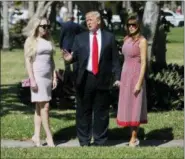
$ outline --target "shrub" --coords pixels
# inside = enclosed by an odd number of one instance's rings
[[[28,23],[24,20],[21,20],[19,21],[10,28],[10,45],[11,49],[16,48],[22,48],[24,44],[25,38],[22,34],[22,30],[27,24]]]
[[[153,63],[147,79],[147,89],[148,109],[151,110],[182,110],[184,106],[184,66],[179,66],[176,64],[170,64],[163,68],[161,68],[155,63]]]

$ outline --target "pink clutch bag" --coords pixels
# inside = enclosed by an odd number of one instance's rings
[[[30,85],[30,80],[31,79],[27,78],[23,80],[22,80],[21,84],[22,82],[22,87],[30,87],[31,83]]]

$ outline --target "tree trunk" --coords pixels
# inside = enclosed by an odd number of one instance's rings
[[[122,8],[126,8],[126,1],[122,1]]]
[[[28,4],[28,9],[29,15],[29,19],[34,15],[35,9],[34,1],[29,1]]]
[[[176,12],[177,4],[176,6],[176,1],[171,1],[171,10],[175,12]]]
[[[101,7],[104,11],[105,7],[105,1],[102,1],[101,3]]]
[[[53,30],[56,30],[56,24],[57,26],[56,20],[57,12],[57,8],[56,8],[58,3],[60,2],[56,1],[53,3],[52,3],[51,7],[51,11],[49,17],[50,23],[52,27]]]
[[[3,3],[3,49],[10,49],[9,37],[9,33],[8,18],[8,2],[6,1],[1,2]]]
[[[153,45],[154,37],[156,33],[156,28],[158,23],[159,11],[159,3],[154,1],[153,2],[151,1],[152,2],[147,1],[145,5],[143,19],[142,31],[144,36],[145,36],[148,42],[148,69],[150,69],[150,65],[152,54],[152,49]]]
[[[73,3],[72,1],[68,1],[68,9],[69,13],[73,15],[73,9],[72,4],[73,6],[72,2]]]
[[[35,13],[29,21],[27,25],[23,30],[23,32],[22,30],[24,36],[29,36],[30,34],[30,30],[31,32],[34,21],[35,18],[41,17],[45,15],[48,9],[54,1],[39,1],[37,7],[36,11]]]
[[[183,16],[184,14],[184,1],[181,1],[182,14]]]
[[[133,10],[131,6],[131,1],[126,1],[126,9],[128,13],[129,14],[133,12]]]

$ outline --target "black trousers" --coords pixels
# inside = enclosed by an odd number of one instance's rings
[[[109,90],[99,90],[97,87],[97,78],[91,73],[87,71],[86,70],[85,76],[80,89],[78,90],[77,91],[77,105],[76,116],[77,136],[78,138],[81,146],[85,145],[89,145],[92,137],[94,138],[94,144],[98,145],[102,145],[106,142],[108,135],[109,115]]]

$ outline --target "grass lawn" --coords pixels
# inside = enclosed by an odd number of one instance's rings
[[[23,51],[21,48],[10,52],[9,51],[1,53],[1,114],[1,139],[26,139],[30,138],[33,132],[33,112],[34,110],[32,106],[25,105],[21,103],[17,96],[18,92],[17,85],[21,80],[27,77],[24,65]],[[183,148],[162,148],[144,147],[134,150],[127,148],[106,147],[100,148],[92,147],[94,148],[44,148],[38,149],[34,148],[30,149],[6,148],[1,148],[1,158],[12,158],[12,156],[16,156],[18,158],[49,158],[62,156],[62,158],[110,158],[152,158],[183,158]],[[184,111],[170,111],[168,112],[149,112],[148,116],[149,120],[149,123],[140,127],[139,134],[140,138],[149,140],[156,139],[162,140],[183,139],[184,135]],[[54,135],[54,139],[64,139],[68,140],[76,138],[75,123],[75,110],[65,109],[66,110],[53,109],[50,111],[52,131]],[[183,64],[183,39],[182,28],[173,28],[168,37],[167,50],[167,63],[174,63]],[[115,114],[111,111],[110,128],[110,140],[117,140],[115,139],[125,140],[129,140],[129,133],[128,129],[122,129],[117,126],[115,120]],[[55,57],[56,67],[59,68],[63,68],[63,62],[60,58],[59,48],[57,48],[57,53]],[[46,138],[42,132],[42,139]]]
[[[171,31],[168,33],[167,38],[167,50],[166,55],[167,63],[176,63],[180,65],[184,65],[184,36],[183,37],[184,33],[184,27],[180,27],[178,28],[171,28]]]
[[[82,159],[89,158],[113,158],[118,159],[125,158],[134,159],[138,158],[143,159],[147,159],[151,158],[156,159],[163,159],[161,158],[168,159],[183,159],[183,148],[163,148],[153,147],[141,148],[133,149],[122,147],[124,148],[118,148],[114,147],[108,148],[110,147],[104,147],[100,148],[98,147],[88,148],[84,147],[85,148],[34,148],[30,148],[28,149],[24,148],[19,148],[15,149],[11,148],[6,149],[2,148],[1,155],[2,158],[12,158],[12,156],[16,156],[16,158],[76,158]]]

